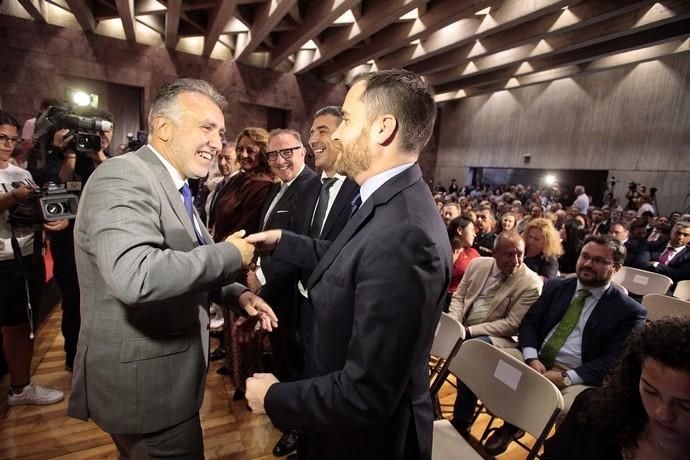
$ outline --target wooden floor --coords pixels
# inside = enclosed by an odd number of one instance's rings
[[[37,335],[32,366],[34,371],[32,379],[39,384],[64,391],[66,395],[65,401],[51,406],[20,406],[8,407],[4,396],[0,397],[0,459],[62,459],[117,459],[117,454],[110,437],[91,422],[83,422],[66,416],[66,408],[70,387],[71,372],[64,370],[63,340],[60,330],[61,309],[55,308]],[[214,371],[222,364],[214,361],[209,372],[204,402],[201,411],[201,421],[204,434],[205,454],[207,459],[247,460],[254,459],[275,459],[270,452],[282,433],[273,428],[267,416],[253,416],[247,409],[245,401],[233,402],[231,396],[234,390],[226,378],[219,375]],[[451,410],[455,392],[449,384],[441,390],[443,410]],[[516,460],[525,458],[525,451],[514,444],[499,459]],[[472,433],[479,436],[487,421],[482,417],[476,422]],[[6,375],[0,386],[0,395],[7,394],[8,378]]]

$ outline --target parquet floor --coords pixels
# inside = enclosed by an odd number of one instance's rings
[[[110,437],[91,422],[83,422],[66,416],[66,410],[71,374],[64,369],[63,339],[60,330],[61,309],[56,307],[37,335],[32,366],[34,382],[64,391],[66,395],[65,401],[51,406],[22,406],[8,407],[4,396],[7,392],[8,380],[6,375],[0,387],[0,460],[9,459],[33,460],[54,459],[66,460],[99,459],[117,459],[117,453]],[[204,434],[205,454],[208,460],[274,460],[271,451],[281,434],[265,416],[255,416],[248,411],[244,401],[235,402],[231,400],[234,389],[227,379],[214,372],[222,364],[214,361],[209,372],[204,402],[200,414]],[[451,410],[455,391],[447,384],[441,391],[443,410]],[[499,459],[504,460],[525,459],[525,451],[514,444]],[[482,416],[475,425],[473,434],[479,436],[487,420]]]

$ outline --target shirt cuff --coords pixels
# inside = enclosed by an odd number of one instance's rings
[[[538,351],[534,348],[530,347],[526,347],[522,349],[523,356],[525,361],[529,359],[538,359]]]
[[[570,378],[573,385],[578,385],[583,384],[583,379],[573,370],[568,370],[570,371],[566,371],[566,373]]]

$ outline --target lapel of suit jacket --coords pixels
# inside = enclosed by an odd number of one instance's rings
[[[687,263],[687,259],[689,248],[687,245],[681,249],[678,253],[678,254],[673,257],[673,259],[666,264],[668,265],[672,267],[673,267]]]
[[[173,211],[182,225],[185,229],[194,243],[198,243],[195,230],[187,212],[179,190],[177,190],[172,179],[169,172],[154,153],[145,146],[137,152],[136,157],[143,161],[156,176],[168,200]],[[208,233],[203,226],[195,208],[194,213],[207,243],[210,239]]]
[[[530,269],[523,263],[516,271],[516,272],[505,280],[497,292],[495,296],[489,311],[487,315],[491,315],[498,306],[502,304],[507,295],[511,293],[516,285],[522,280],[525,271]]]
[[[322,238],[325,239],[337,221],[342,211],[349,213],[351,210],[351,203],[354,196],[354,192],[357,188],[356,183],[350,179],[346,177],[329,211],[321,233]]]
[[[260,229],[268,228],[268,221],[270,221],[270,217],[266,220],[266,215],[271,204],[277,194],[280,192],[281,182],[275,182],[271,184],[268,192],[263,204],[262,209],[260,216]],[[264,225],[264,221],[266,221],[266,225]]]
[[[617,289],[612,283],[608,289],[604,292],[592,311],[584,328],[582,335],[582,356],[584,356],[585,347],[588,346],[588,340],[592,337],[592,333],[605,321],[606,317],[614,311],[618,306],[615,299]]]
[[[348,241],[368,222],[376,207],[386,203],[394,196],[421,179],[422,175],[418,165],[416,164],[390,179],[374,192],[372,196],[364,202],[350,220],[330,247],[314,270],[308,282],[308,289],[310,289],[321,277],[325,271],[333,262]]]

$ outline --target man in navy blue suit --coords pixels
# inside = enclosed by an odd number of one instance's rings
[[[672,230],[670,239],[667,243],[657,244],[652,243],[647,250],[639,255],[637,265],[641,268],[668,276],[676,284],[680,281],[690,279],[690,221],[679,221],[674,226]]]
[[[540,297],[532,306],[524,318],[519,330],[519,342],[526,363],[552,381],[563,393],[566,413],[576,395],[589,386],[599,386],[622,352],[625,339],[633,329],[641,325],[646,315],[644,308],[611,282],[612,277],[621,267],[626,255],[626,249],[622,243],[608,235],[587,237],[576,265],[576,277],[560,280],[552,280],[546,284]],[[525,433],[511,425],[505,424],[486,441],[485,450],[491,455],[500,455],[511,441]]]
[[[431,345],[445,299],[453,259],[445,228],[416,160],[432,133],[436,110],[431,91],[419,77],[405,70],[389,70],[362,75],[356,79],[343,104],[343,121],[332,137],[341,148],[336,167],[360,184],[360,196],[354,202],[350,220],[333,243],[277,229],[247,237],[262,249],[274,248],[273,257],[313,271],[306,286],[313,308],[313,376],[295,382],[278,382],[271,374],[256,374],[247,381],[247,401],[255,413],[267,413],[274,425],[283,431],[296,429],[307,434],[308,448],[298,453],[308,459],[431,459],[433,416],[427,367]]]

